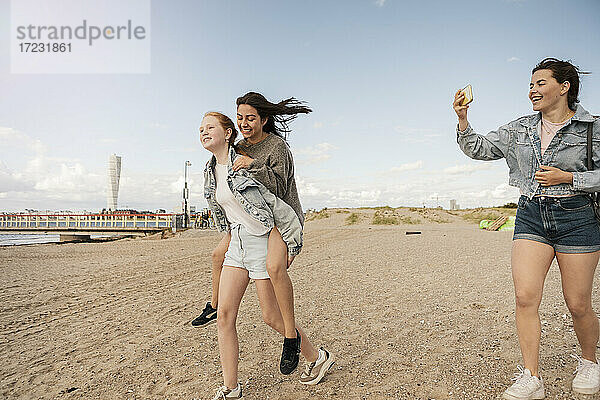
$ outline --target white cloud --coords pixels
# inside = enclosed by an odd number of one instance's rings
[[[390,168],[390,172],[391,172],[395,173],[407,171],[419,169],[421,169],[423,165],[423,161],[422,160],[418,160],[418,161],[411,163],[402,164],[399,166]]]
[[[375,5],[379,7],[383,7],[385,5],[386,1],[387,0],[375,0]]]
[[[23,164],[18,167],[9,165],[8,160],[0,160],[0,196],[3,200],[1,210],[22,210],[26,208],[56,210],[62,209],[81,210],[99,210],[106,206],[107,178],[106,163],[96,166],[90,171],[80,159],[51,157],[47,153],[46,146],[42,142],[14,129],[0,127],[0,148],[9,153],[22,154],[21,161],[15,161]],[[138,209],[172,208],[181,200],[183,184],[182,172],[166,172],[158,175],[134,172],[126,168],[122,170],[119,192],[119,208],[127,207]],[[202,207],[206,206],[203,198],[202,173],[189,175],[188,182],[190,189],[190,202]]]
[[[514,56],[509,58],[508,57],[507,62],[515,62],[520,61],[520,58]]]
[[[331,158],[331,152],[337,149],[337,147],[327,142],[316,144],[316,145],[292,150],[295,160],[296,164],[312,164],[325,161]]]
[[[323,127],[323,123],[321,122],[316,122],[313,124],[313,128],[318,129],[322,128]]]
[[[35,139],[23,133],[11,128],[4,127],[0,127],[0,148],[7,149],[7,148],[20,149],[18,150],[24,149],[31,152],[40,153],[46,151],[46,148],[39,139]]]
[[[411,143],[431,143],[435,142],[438,138],[443,136],[440,132],[434,129],[428,128],[415,128],[403,126],[397,126],[393,128],[400,136],[404,141]]]
[[[13,191],[31,190],[33,188],[33,184],[24,180],[23,175],[19,173],[17,173],[10,169],[8,167],[4,162],[0,160],[0,194],[4,194],[4,197],[6,197],[7,193]]]
[[[487,170],[492,168],[492,166],[488,164],[465,164],[461,165],[457,165],[450,167],[445,168],[443,171],[445,174],[454,175],[468,175],[474,172],[482,170]]]
[[[158,122],[152,122],[148,124],[148,127],[154,129],[167,129],[168,127],[168,125]]]

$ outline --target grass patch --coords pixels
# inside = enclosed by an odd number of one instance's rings
[[[339,213],[344,213],[346,214],[351,212],[347,210],[336,210],[336,213],[341,214]]]
[[[393,209],[392,207],[385,205],[387,206],[371,207],[358,207],[359,210],[374,210],[378,211],[381,210],[385,210],[392,211]]]
[[[372,220],[372,224],[377,225],[401,225],[406,224],[411,225],[416,224],[420,224],[421,220],[417,218],[413,218],[409,216],[390,215],[386,215],[381,211],[376,211],[374,215]]]
[[[359,219],[359,215],[356,213],[351,213],[345,220],[346,225],[352,225],[358,223]]]
[[[450,219],[436,213],[430,210],[424,209],[420,209],[416,211],[422,216],[422,217],[431,222],[440,224],[443,223],[450,223],[451,221]]]
[[[330,216],[326,208],[323,209],[319,211],[311,211],[306,217],[306,221],[310,221],[315,220],[329,218]]]
[[[507,208],[497,209],[490,209],[482,208],[480,209],[475,209],[471,211],[464,213],[462,216],[463,219],[470,222],[478,223],[482,220],[495,220],[501,217],[506,216],[514,216],[517,210]]]

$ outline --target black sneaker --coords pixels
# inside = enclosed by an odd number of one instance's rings
[[[280,363],[280,370],[282,374],[286,375],[290,374],[297,368],[299,360],[299,356],[301,351],[301,337],[297,329],[296,331],[297,337],[295,338],[284,338],[283,348],[282,355]]]
[[[191,322],[192,326],[199,327],[203,327],[208,325],[216,321],[217,317],[217,309],[213,308],[210,302],[208,302],[205,307],[201,315],[196,318]]]

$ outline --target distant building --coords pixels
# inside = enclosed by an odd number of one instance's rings
[[[121,168],[121,157],[114,154],[109,157],[108,170],[108,185],[107,206],[108,211],[115,211],[117,208],[117,204],[119,187]]]
[[[450,202],[450,210],[458,210],[460,209],[460,205],[458,204],[457,203],[455,199],[451,199]]]

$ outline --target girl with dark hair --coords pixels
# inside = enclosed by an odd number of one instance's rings
[[[600,190],[600,124],[578,102],[580,70],[569,62],[548,58],[543,60],[533,69],[529,91],[529,98],[536,114],[521,117],[485,135],[476,134],[467,119],[468,105],[463,105],[464,97],[459,90],[455,95],[453,107],[458,117],[457,138],[461,150],[469,157],[480,160],[493,160],[505,158],[509,168],[509,184],[520,188],[521,194],[518,204],[511,259],[516,305],[516,324],[524,366],[517,375],[514,384],[503,393],[504,399],[542,399],[546,395],[539,371],[539,353],[541,330],[539,311],[545,278],[552,262],[556,258],[560,269],[564,298],[573,319],[573,324],[583,356],[573,355],[579,361],[571,388],[578,393],[593,394],[600,390],[600,368],[596,359],[596,348],[599,338],[599,321],[592,308],[591,297],[595,270],[600,256],[600,227],[595,217],[589,193]],[[587,130],[593,134],[593,171],[586,167]]]
[[[250,279],[254,279],[264,322],[281,334],[285,333],[284,322],[267,266],[268,254],[274,250],[270,248],[272,232],[276,228],[284,249],[296,255],[302,245],[302,226],[296,212],[243,169],[234,170],[233,166],[239,157],[232,144],[237,133],[232,121],[221,113],[207,113],[203,119],[200,128],[200,139],[203,146],[213,154],[206,167],[204,175],[205,195],[219,231],[227,231],[229,240],[220,277],[217,316],[219,350],[223,373],[224,385],[218,389],[214,399],[242,398],[242,389],[238,382],[238,373],[239,346],[236,328],[236,322],[239,306]],[[316,349],[310,342],[304,331],[298,326],[293,326],[301,352],[308,361],[307,368],[300,378],[301,383],[311,385],[319,383],[334,362],[334,356],[322,348]]]
[[[302,225],[304,224],[304,217],[295,182],[293,157],[285,139],[290,131],[288,124],[300,113],[309,113],[313,111],[294,98],[290,98],[277,103],[271,103],[262,94],[250,92],[237,99],[237,123],[243,138],[236,146],[236,151],[241,154],[234,162],[233,171],[244,169],[276,196],[281,199],[295,211]],[[296,334],[295,325],[293,287],[287,269],[291,264],[296,254],[286,247],[277,228],[273,228],[269,236],[269,251],[267,257],[267,268],[283,318],[285,329],[285,335],[280,363],[280,371],[284,374],[291,374],[298,365],[300,344],[300,337]],[[213,252],[213,304],[208,303],[202,314],[191,323],[196,326],[206,325],[217,317],[218,285],[222,262],[229,238],[226,236]]]

